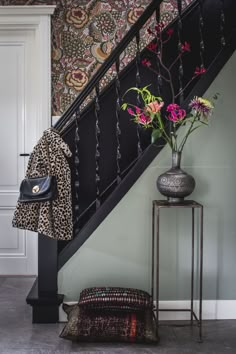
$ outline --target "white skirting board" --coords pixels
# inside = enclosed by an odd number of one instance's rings
[[[236,300],[203,300],[203,312],[202,314],[203,320],[211,320],[232,319],[236,319]],[[160,301],[159,305],[160,309],[190,309],[190,301]],[[185,320],[190,318],[190,313],[182,312],[164,312],[160,311],[159,316],[160,320]],[[59,314],[59,322],[67,322],[67,316],[60,305]],[[194,301],[194,310],[198,318],[198,301]],[[78,303],[76,302],[66,302],[66,304],[71,305]]]

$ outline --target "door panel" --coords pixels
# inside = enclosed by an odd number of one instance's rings
[[[24,176],[27,161],[27,157],[21,157],[20,154],[25,152],[26,142],[30,140],[34,141],[36,129],[37,117],[32,114],[33,111],[27,98],[27,94],[34,85],[33,78],[31,75],[34,63],[32,53],[34,40],[34,34],[31,30],[18,32],[12,31],[5,32],[0,30],[0,275],[28,275],[37,273],[37,234],[23,230],[16,229],[12,228],[11,224],[14,211],[18,196],[20,183]],[[31,112],[30,117],[26,112]]]

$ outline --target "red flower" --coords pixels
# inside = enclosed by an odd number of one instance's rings
[[[127,109],[127,110],[130,115],[135,115],[134,111],[130,108]]]
[[[157,24],[155,27],[156,32],[159,33],[161,32],[164,27],[164,23],[162,22],[158,23]]]
[[[149,116],[147,116],[143,113],[137,117],[137,123],[142,125],[147,128],[148,128],[149,124],[153,121],[152,120]]]
[[[186,114],[186,111],[182,109],[178,109],[180,110],[172,111],[171,110],[170,116],[169,114],[168,119],[174,122],[176,122],[180,121],[185,118]]]
[[[144,58],[141,63],[143,63],[141,64],[147,67],[150,67],[151,65],[151,63],[148,59]]]
[[[206,71],[207,70],[203,67],[200,68],[198,67],[197,66],[194,73],[196,76],[204,74]]]
[[[154,51],[157,47],[157,43],[151,43],[147,45],[147,49]]]
[[[178,104],[172,103],[173,104],[169,104],[167,107],[167,111],[170,112],[180,109],[180,106]]]
[[[190,52],[191,51],[190,46],[190,44],[189,43],[185,41],[185,43],[181,45],[182,51],[184,52],[188,52],[186,51]]]
[[[173,28],[169,28],[166,33],[167,33],[168,36],[171,36],[174,32]]]
[[[153,31],[152,31],[150,27],[147,29],[148,34],[151,35],[155,35]]]
[[[169,104],[167,107],[167,111],[171,113],[168,115],[168,119],[174,122],[176,122],[180,121],[185,118],[186,114],[186,111],[180,108],[181,107],[177,104],[173,103],[174,104]]]

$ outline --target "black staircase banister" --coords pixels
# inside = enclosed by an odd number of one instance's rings
[[[102,64],[100,68],[78,96],[57,122],[55,123],[54,128],[59,130],[63,127],[76,111],[77,107],[79,107],[88,96],[92,92],[95,87],[104,76],[111,66],[115,63],[117,59],[127,47],[128,45],[142,28],[154,12],[158,6],[162,3],[163,0],[153,0],[140,17],[127,33],[121,41],[117,46],[112,52],[105,62]]]

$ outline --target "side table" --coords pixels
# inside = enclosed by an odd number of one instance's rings
[[[195,320],[199,328],[199,341],[202,341],[202,292],[203,270],[203,206],[195,201],[191,200],[186,200],[180,203],[172,203],[165,200],[154,200],[152,204],[152,270],[151,293],[152,298],[154,301],[154,285],[156,279],[156,305],[154,310],[156,313],[156,323],[157,329],[159,326],[159,311],[167,311],[190,312],[190,323],[192,326]],[[191,305],[190,309],[159,309],[159,250],[160,252],[159,244],[160,232],[159,228],[160,224],[160,210],[163,208],[192,208],[192,237],[191,260]],[[193,307],[194,303],[194,281],[195,249],[195,209],[199,209],[200,213],[200,218],[199,220],[200,224],[199,235],[200,239],[199,262],[199,311],[198,318]],[[156,264],[156,272],[155,269],[155,262]],[[154,261],[156,256],[156,262]],[[155,248],[155,243],[156,245],[156,251]]]

